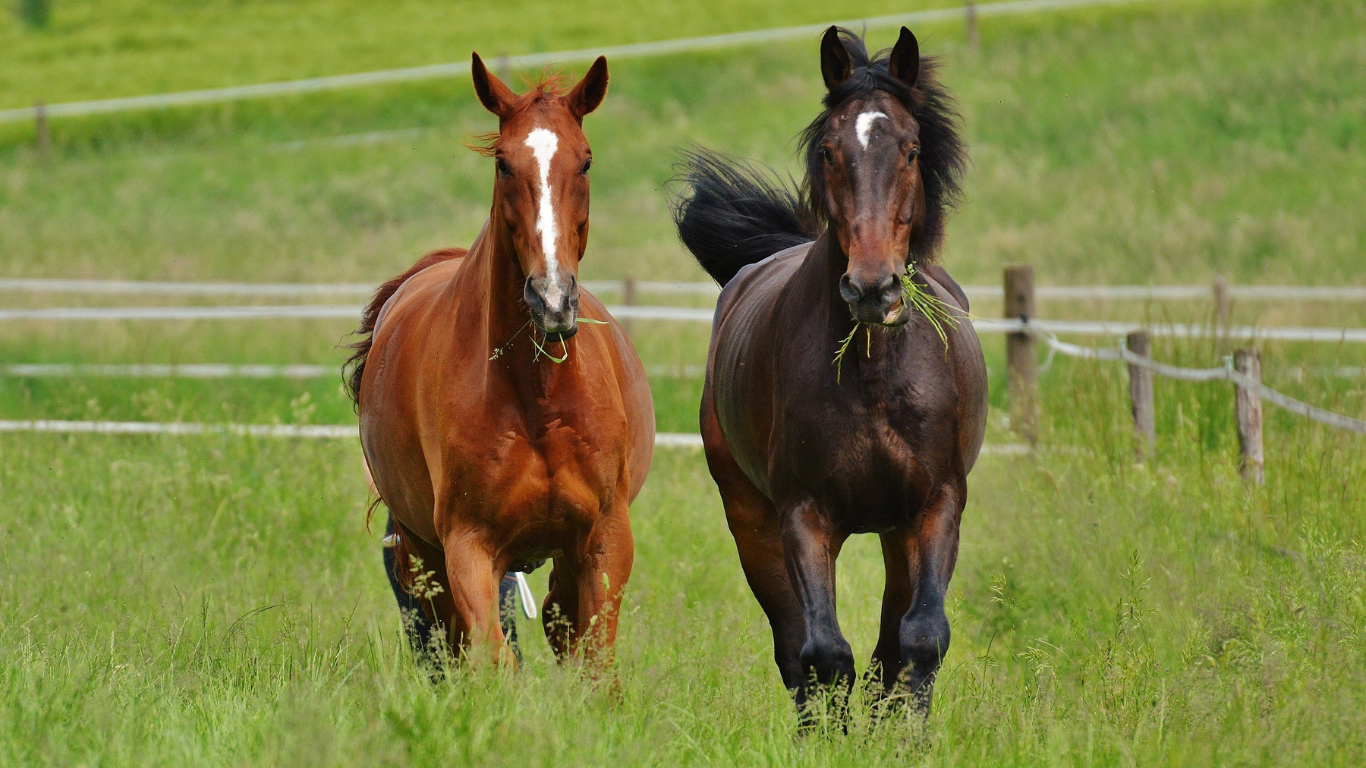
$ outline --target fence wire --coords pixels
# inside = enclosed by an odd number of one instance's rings
[[[470,73],[469,60],[438,64],[369,72],[172,93],[53,104],[47,106],[0,109],[0,122],[35,119],[41,111],[47,117],[78,116],[282,96],[392,83],[455,77]],[[615,59],[695,52],[805,38],[816,39],[832,22],[816,24],[755,30],[687,38],[502,57],[500,66],[522,70],[536,70],[547,65],[591,61],[600,55]],[[1001,16],[1141,2],[1145,0],[1019,0],[978,5],[974,9],[977,17]],[[967,6],[957,8],[935,9],[833,22],[842,27],[872,29],[964,18],[968,12]]]
[[[1057,353],[1070,357],[1100,361],[1122,361],[1172,379],[1192,382],[1229,381],[1238,387],[1249,391],[1294,414],[1340,429],[1366,435],[1366,422],[1317,407],[1275,390],[1233,368],[1231,360],[1226,360],[1224,367],[1198,369],[1180,367],[1162,363],[1128,350],[1122,338],[1114,349],[1081,346],[1060,341],[1053,335],[1045,332],[1031,323],[1023,322],[1024,331],[1033,337],[1042,341],[1049,347],[1050,355]]]

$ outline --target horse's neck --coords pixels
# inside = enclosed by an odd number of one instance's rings
[[[497,362],[490,359],[491,370],[502,370],[514,386],[525,398],[538,399],[554,388],[556,382],[576,367],[567,363],[562,365],[539,360],[532,340],[536,332],[523,297],[525,278],[506,227],[494,215],[490,218],[471,252],[479,294],[485,298],[479,310],[486,333],[483,337],[490,357],[496,352]]]
[[[838,237],[832,228],[827,228],[823,234],[813,243],[802,264],[793,275],[793,287],[797,293],[793,298],[801,302],[800,306],[818,307],[818,317],[838,339],[843,339],[853,327],[853,320],[847,304],[839,294],[839,279],[847,270],[847,258],[840,247]]]
[[[522,299],[524,277],[504,224],[491,217],[473,245],[470,251],[472,274],[478,287],[476,295],[484,295],[483,320],[490,342],[499,346],[525,327],[530,318]]]

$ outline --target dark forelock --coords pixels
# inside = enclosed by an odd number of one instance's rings
[[[919,124],[921,152],[919,163],[925,196],[924,226],[920,236],[909,245],[914,259],[933,260],[942,246],[947,216],[960,200],[962,180],[967,164],[967,156],[961,133],[961,119],[955,100],[937,80],[938,62],[936,57],[921,56],[917,82],[913,89],[891,75],[889,68],[890,48],[870,56],[862,37],[842,27],[838,33],[850,57],[852,72],[847,78],[823,98],[823,111],[801,134],[801,150],[807,167],[802,194],[811,213],[827,223],[829,208],[820,149],[832,114],[854,100],[883,92],[901,103]]]

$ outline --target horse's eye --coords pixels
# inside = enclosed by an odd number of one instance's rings
[[[833,164],[834,160],[833,154],[828,147],[822,146],[819,151],[822,159],[827,165]]]
[[[498,174],[502,176],[510,176],[512,172],[510,167],[504,158],[500,157],[496,159],[496,165]]]
[[[586,175],[592,167],[593,161],[591,157],[585,161],[580,173]]]
[[[920,148],[913,148],[909,153],[907,163],[909,165],[913,163],[920,154]]]

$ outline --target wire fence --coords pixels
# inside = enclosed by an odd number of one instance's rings
[[[359,426],[354,424],[344,425],[245,424],[235,423],[162,422],[86,421],[62,420],[0,420],[0,433],[24,433],[126,435],[211,436],[215,435],[277,439],[359,440]],[[656,432],[654,445],[658,448],[701,448],[705,445],[700,434]],[[1007,456],[1027,455],[1034,450],[1031,446],[1019,443],[984,444],[980,452],[984,455]]]
[[[341,377],[341,365],[298,364],[282,365],[260,364],[84,364],[62,363],[18,363],[0,366],[2,375],[20,378],[177,378],[200,379],[296,379],[300,380]],[[652,364],[646,366],[646,375],[655,378],[699,378],[706,368],[699,364]]]
[[[303,94],[342,89],[463,76],[470,72],[470,61],[448,63],[324,77],[132,97],[72,102],[0,110],[0,122],[92,115]],[[831,25],[871,29],[968,18],[969,6],[929,10],[867,18],[640,43],[501,57],[498,66],[526,70],[552,65],[590,61],[601,55],[614,59],[644,57],[730,48],[804,38],[813,39]],[[1142,2],[1146,0],[1018,0],[974,6],[978,18]]]
[[[196,436],[209,435],[268,438],[338,439],[358,440],[359,430],[357,425],[255,424],[225,423],[88,421],[53,420],[0,420],[0,432],[26,432],[72,434]],[[684,433],[656,433],[656,447],[702,447],[701,435]]]
[[[1052,352],[1072,357],[1097,361],[1121,361],[1171,379],[1192,382],[1228,381],[1294,414],[1317,421],[1332,427],[1366,435],[1366,422],[1317,407],[1270,388],[1257,379],[1248,376],[1235,369],[1230,357],[1223,367],[1196,369],[1168,365],[1130,351],[1122,339],[1115,348],[1086,347],[1060,341],[1040,324],[1031,322],[1022,323],[1025,332],[1044,342]]]
[[[372,296],[379,283],[299,283],[183,282],[48,278],[0,278],[0,292],[33,293],[62,293],[104,295],[156,295],[274,297],[305,297]],[[1183,301],[1216,298],[1220,288],[1200,285],[1078,285],[1074,286],[1040,286],[1035,289],[1037,298],[1060,300],[1131,301]],[[1228,285],[1224,289],[1228,298],[1266,302],[1287,301],[1325,301],[1366,302],[1366,286]],[[623,294],[629,281],[639,294],[717,296],[721,287],[710,281],[587,280],[580,284],[593,293]],[[1003,291],[999,286],[963,285],[963,292],[972,300],[1001,300]]]
[[[359,319],[361,305],[312,305],[100,307],[71,307],[0,309],[0,321],[172,321],[294,319]],[[1202,324],[1150,324],[1116,321],[1033,320],[1032,326],[1047,333],[1112,336],[1145,329],[1155,334],[1179,338],[1223,338],[1295,342],[1354,344],[1366,342],[1366,328],[1264,327],[1246,325],[1221,327]],[[714,309],[651,305],[607,305],[608,313],[620,320],[643,320],[712,323]],[[1022,320],[973,318],[971,322],[978,333],[1019,333],[1025,329]]]

